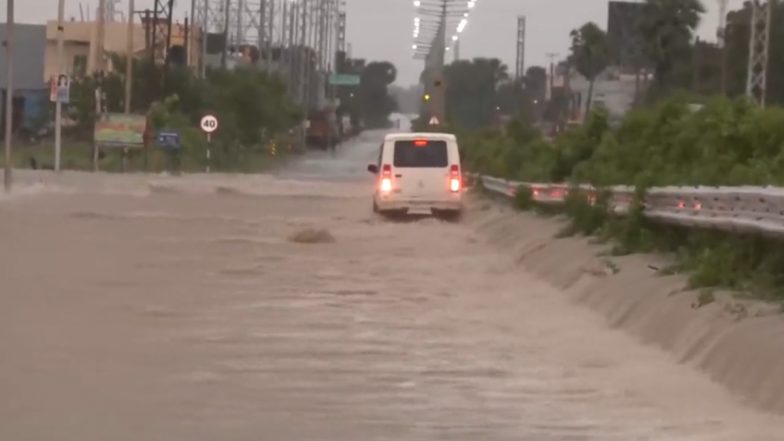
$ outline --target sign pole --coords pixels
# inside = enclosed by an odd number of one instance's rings
[[[63,73],[64,29],[64,0],[59,0],[58,7],[57,38],[57,50],[58,76],[56,81],[55,108],[55,148],[54,171],[59,173],[61,165],[62,133],[62,101],[60,97],[59,90],[60,85],[59,82]]]
[[[207,141],[206,158],[207,162],[205,171],[209,174],[210,173],[211,151],[211,133],[206,133]]]
[[[219,126],[219,121],[217,117],[213,115],[208,115],[203,116],[200,122],[200,127],[202,131],[206,134],[207,143],[206,150],[206,161],[205,172],[210,174],[211,156],[211,134],[217,130]]]

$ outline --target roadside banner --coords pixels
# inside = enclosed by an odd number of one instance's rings
[[[144,147],[145,143],[145,136],[147,119],[145,115],[130,115],[114,113],[108,113],[98,120],[95,125],[94,139],[96,144],[104,146],[129,147]]]

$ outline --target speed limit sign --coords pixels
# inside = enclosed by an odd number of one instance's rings
[[[200,124],[201,130],[208,134],[215,132],[219,126],[218,118],[213,115],[206,115],[201,119]]]

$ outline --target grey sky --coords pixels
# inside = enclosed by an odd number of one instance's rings
[[[500,58],[510,66],[514,66],[515,50],[516,16],[521,14],[527,16],[527,66],[547,63],[546,53],[553,52],[566,55],[569,44],[568,31],[588,21],[594,21],[605,29],[607,18],[607,0],[478,0],[477,6],[472,13],[470,23],[462,37],[461,57],[490,56]],[[416,83],[422,68],[422,62],[411,58],[411,35],[415,10],[411,0],[346,0],[348,11],[348,40],[352,45],[353,55],[371,60],[390,60],[399,68],[398,84],[405,85]],[[40,23],[57,17],[57,0],[16,0],[17,22]],[[703,18],[700,34],[703,38],[714,40],[718,17],[716,0],[702,0],[709,12]],[[68,17],[79,17],[79,0],[66,0]],[[190,4],[190,0],[176,0],[179,15],[184,18],[186,9]],[[141,9],[152,5],[152,0],[136,0],[137,8]],[[85,7],[95,8],[97,0],[81,0]],[[5,0],[0,0],[0,17],[5,20]],[[730,8],[739,8],[743,0],[730,0]],[[127,0],[121,0],[121,10],[127,9]]]

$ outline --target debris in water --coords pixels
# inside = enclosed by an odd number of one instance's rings
[[[304,229],[289,236],[288,239],[290,242],[310,244],[325,243],[331,243],[335,242],[335,239],[330,232],[324,229]]]

